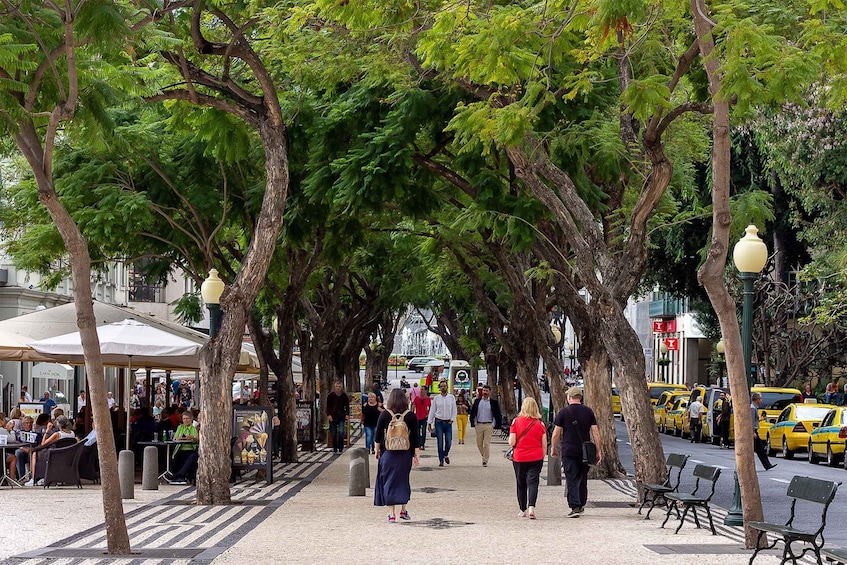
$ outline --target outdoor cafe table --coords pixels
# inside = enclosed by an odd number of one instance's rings
[[[188,441],[167,440],[163,441],[141,441],[136,444],[140,446],[153,446],[159,449],[163,447],[166,449],[166,470],[158,476],[159,480],[171,475],[170,465],[171,457],[171,450],[172,446],[189,444],[193,442]]]
[[[22,485],[17,481],[13,479],[9,476],[6,463],[7,455],[7,450],[12,450],[13,454],[16,449],[32,444],[22,443],[8,443],[6,444],[0,444],[0,450],[2,450],[2,455],[3,469],[2,476],[0,476],[0,486],[7,484],[12,487],[16,486],[21,487]]]

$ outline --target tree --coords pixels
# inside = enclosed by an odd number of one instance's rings
[[[163,27],[174,36],[186,39],[177,51],[172,50],[173,42],[149,36],[149,44],[181,79],[182,83],[162,86],[159,93],[147,97],[148,102],[179,101],[207,107],[237,117],[256,131],[264,151],[266,182],[260,210],[240,267],[220,299],[224,314],[220,332],[200,352],[203,423],[201,430],[197,484],[197,501],[201,504],[229,503],[231,394],[229,387],[236,370],[247,313],[263,284],[281,227],[289,178],[286,133],[286,116],[282,109],[275,79],[253,45],[250,30],[263,23],[263,16],[249,7],[231,7],[230,13],[216,7],[194,2],[171,2],[163,9],[148,6],[136,26],[156,24]],[[215,265],[214,241],[202,242],[207,267]],[[165,16],[171,19],[163,26]]]
[[[111,48],[106,39],[117,30],[124,30],[122,14],[110,3],[66,0],[60,3],[16,3],[3,0],[4,18],[0,28],[0,116],[4,130],[14,136],[15,144],[28,163],[38,191],[38,198],[50,214],[70,258],[77,320],[83,348],[94,422],[98,431],[103,503],[108,554],[129,554],[131,549],[121,499],[114,439],[106,393],[103,367],[91,295],[91,261],[86,240],[58,196],[53,174],[54,153],[61,128],[72,123],[80,103],[81,85],[94,94],[83,108],[95,114],[97,106],[98,81],[83,72],[95,59],[105,66]]]

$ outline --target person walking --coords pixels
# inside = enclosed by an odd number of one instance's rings
[[[702,424],[701,416],[705,411],[705,407],[701,401],[700,397],[696,397],[694,401],[689,404],[687,408],[687,412],[689,419],[689,434],[690,442],[693,443],[700,440]]]
[[[751,403],[750,408],[754,434],[754,450],[763,466],[766,471],[775,467],[777,464],[771,464],[769,460],[767,447],[764,442],[759,436],[758,431],[759,422],[765,419],[764,415],[760,415],[758,408],[761,403],[762,399],[761,393],[755,392],[751,396]]]
[[[547,451],[547,439],[546,428],[543,424],[537,402],[531,397],[527,397],[523,402],[520,413],[512,423],[508,442],[510,446],[514,448],[512,461],[516,479],[517,497],[520,510],[519,517],[527,517],[535,520],[535,508],[538,494],[539,480],[544,458]]]
[[[383,409],[378,403],[376,395],[370,392],[367,396],[367,403],[362,408],[361,422],[364,429],[366,449],[373,454],[375,453],[375,444],[374,440],[377,423],[379,416]]]
[[[435,430],[438,451],[439,465],[450,464],[449,454],[452,442],[452,427],[457,415],[456,400],[452,394],[448,394],[448,384],[446,380],[439,381],[439,388],[440,394],[432,397],[432,403],[428,418],[428,431]]]
[[[419,465],[420,460],[417,419],[409,406],[404,390],[396,387],[389,393],[386,408],[379,416],[375,436],[376,444],[375,453],[378,464],[374,490],[374,506],[389,506],[388,523],[396,523],[395,509],[398,504],[402,507],[398,518],[405,520],[411,520],[407,507],[411,495],[410,476],[411,468]],[[402,421],[408,429],[408,449],[400,450],[387,450],[386,439],[388,429],[395,415],[402,415]]]
[[[729,449],[730,447],[730,438],[731,405],[730,401],[724,398],[721,407],[721,411],[718,417],[717,416],[718,427],[721,439],[721,447]]]
[[[592,437],[597,448],[597,463],[601,462],[601,457],[599,432],[595,415],[591,409],[581,403],[583,394],[579,387],[571,387],[567,393],[568,404],[558,412],[554,419],[554,430],[551,440],[551,455],[557,458],[560,454],[566,479],[566,495],[568,504],[571,510],[567,518],[578,518],[583,512],[588,497],[587,484],[589,465],[583,462],[582,443]]]
[[[327,395],[327,403],[326,408],[330,427],[330,431],[333,447],[333,453],[343,453],[346,419],[350,412],[350,403],[348,395],[344,392],[341,382],[335,382],[333,391]]]
[[[465,444],[465,437],[469,419],[469,414],[471,406],[466,395],[466,391],[460,390],[456,399],[457,411],[458,444]]]
[[[418,423],[419,435],[419,440],[420,450],[425,450],[425,443],[428,417],[431,407],[431,399],[426,388],[420,388],[417,395],[414,399],[412,403]]]
[[[490,447],[491,441],[495,427],[499,429],[502,425],[502,416],[499,403],[496,399],[490,397],[491,390],[490,385],[486,384],[482,387],[481,396],[475,400],[471,409],[470,420],[471,426],[475,428],[477,445],[479,452],[482,457],[482,466],[486,468],[490,457]]]

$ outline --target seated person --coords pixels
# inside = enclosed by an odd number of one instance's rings
[[[15,437],[12,431],[6,428],[10,423],[7,418],[5,413],[0,412],[0,435],[7,436],[7,442],[11,443],[15,441]],[[6,451],[6,459],[5,464],[8,468],[8,473],[11,479],[15,481],[16,475],[17,462],[15,454]]]
[[[48,423],[40,445],[42,448],[54,443],[61,439],[67,438],[77,440],[73,431],[71,421],[63,415],[56,418],[55,422]],[[33,449],[30,456],[30,469],[35,471],[38,452]],[[43,478],[36,483],[33,476],[24,486],[43,486]]]
[[[199,429],[194,426],[194,419],[191,412],[187,410],[182,413],[182,424],[179,425],[174,435],[173,440],[181,443],[174,447],[172,456],[176,470],[171,478],[165,477],[170,484],[188,484],[188,480],[193,477],[196,472],[197,463],[198,459],[197,448],[199,441]]]
[[[17,469],[17,476],[22,478],[27,474],[26,467],[33,445],[26,445],[16,449],[15,453]],[[34,425],[34,419],[30,416],[26,416],[21,421],[21,432],[32,432]],[[47,414],[41,414],[45,416]],[[36,439],[40,439],[38,436]]]

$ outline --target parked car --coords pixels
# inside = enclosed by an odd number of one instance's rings
[[[844,460],[845,448],[847,441],[847,407],[839,407],[829,410],[818,427],[812,430],[809,440],[808,453],[808,462],[817,464],[819,457],[824,457],[829,466],[835,466],[839,460]]]
[[[681,395],[674,399],[671,409],[667,414],[666,421],[667,431],[675,436],[684,437],[688,434],[690,427],[690,422],[687,416],[687,409],[689,400],[686,395]]]
[[[670,390],[662,393],[658,401],[654,410],[654,418],[659,432],[666,432],[669,424],[668,415],[674,400],[679,397],[688,395],[688,392],[683,390]]]
[[[613,414],[621,414],[621,404],[620,400],[619,391],[617,387],[613,386],[612,389],[612,398]]]
[[[414,357],[408,361],[407,366],[407,370],[412,370],[416,372],[422,372],[425,366],[429,363],[433,361],[437,361],[438,359],[431,357]]]
[[[676,384],[660,382],[651,382],[647,384],[651,403],[654,408],[663,392],[670,390],[675,390],[688,391],[688,386],[681,384]]]
[[[832,405],[822,404],[805,404],[795,403],[784,408],[777,419],[776,423],[767,431],[767,442],[770,453],[775,454],[780,448],[784,458],[789,459],[793,458],[795,452],[808,449],[811,431],[819,427],[821,422],[828,412],[836,407]]]

